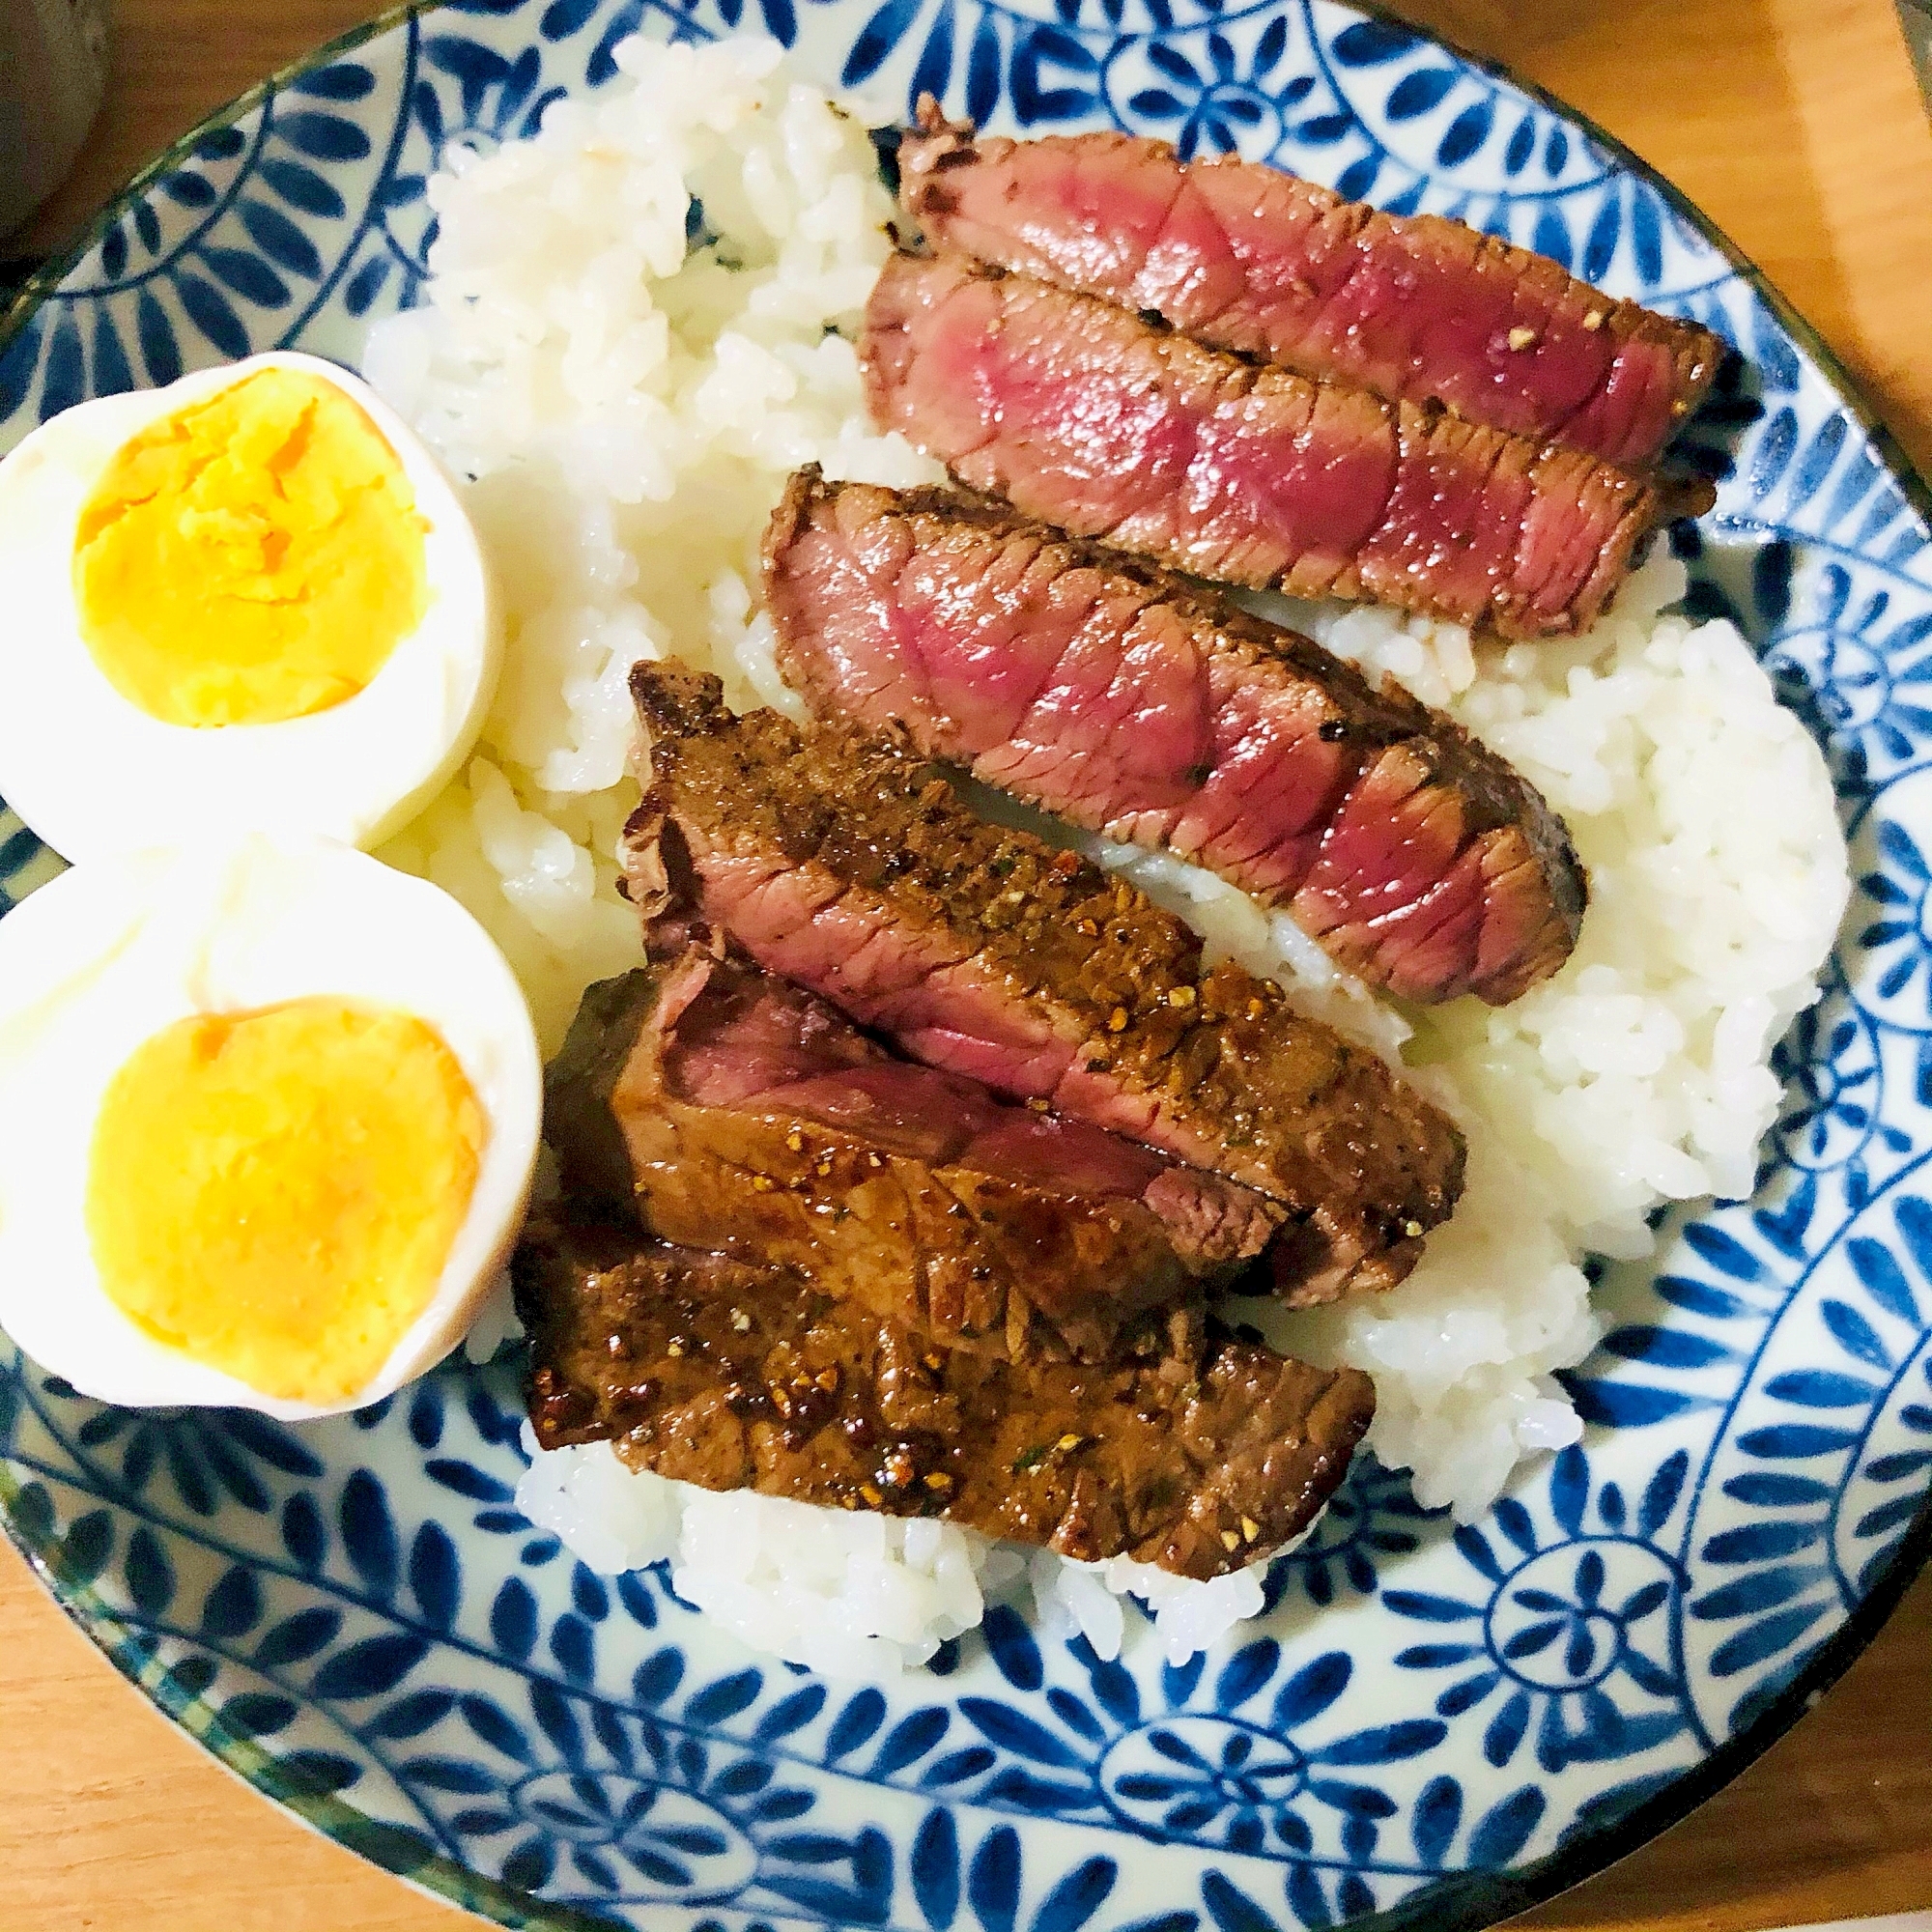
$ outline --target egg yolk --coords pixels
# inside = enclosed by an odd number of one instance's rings
[[[483,1112],[456,1058],[437,1032],[414,1015],[314,997],[247,1012],[188,1017],[143,1041],[111,1080],[95,1125],[85,1208],[96,1269],[109,1297],[148,1334],[265,1394],[297,1402],[341,1402],[368,1384],[432,1297],[470,1202],[486,1133]]]
[[[270,368],[157,420],[123,445],[108,462],[78,520],[72,575],[80,635],[100,669],[123,696],[164,724],[200,727],[279,723],[327,709],[360,693],[420,621],[428,601],[423,523],[397,454],[363,410],[340,390],[306,372]]]

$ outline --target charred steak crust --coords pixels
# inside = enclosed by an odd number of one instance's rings
[[[625,831],[626,886],[645,921],[715,928],[775,973],[809,986],[918,1059],[1154,1147],[1274,1197],[1293,1217],[1272,1254],[1281,1292],[1297,1302],[1393,1285],[1414,1266],[1425,1233],[1449,1215],[1463,1183],[1463,1142],[1456,1126],[1374,1055],[1293,1010],[1278,986],[1230,962],[1205,970],[1197,936],[1128,885],[1075,855],[976,818],[933,767],[901,745],[831,724],[805,731],[771,710],[732,718],[716,678],[644,662],[631,671],[644,740],[639,766],[645,797]]]
[[[546,1128],[570,1200],[604,1200],[665,1240],[793,1268],[818,1288],[950,1342],[992,1353],[1102,1360],[1157,1339],[1156,1308],[1230,1278],[1267,1245],[1283,1216],[1278,1205],[1220,1178],[1185,1169],[1131,1142],[997,1099],[972,1082],[892,1057],[819,1000],[749,965],[691,948],[676,959],[591,986],[546,1084]]]
[[[961,483],[1007,498],[1024,513],[1205,578],[1293,594],[1374,600],[1527,640],[1586,630],[1626,575],[1639,545],[1658,524],[1713,500],[1709,487],[1650,481],[1556,443],[1538,443],[1423,406],[1246,362],[1101,300],[958,259],[898,253],[887,263],[869,298],[860,353],[873,418],[945,463]]]
[[[1112,132],[976,140],[970,124],[949,125],[928,96],[897,153],[902,204],[933,247],[951,249],[1162,318],[1208,345],[1270,360],[1310,377],[1356,384],[1397,401],[1439,401],[1470,419],[1539,440],[1553,438],[1627,468],[1648,465],[1710,389],[1726,350],[1720,339],[1702,327],[1605,296],[1550,260],[1436,214],[1391,215],[1273,168],[1227,156],[1182,163],[1169,143]]]
[[[719,1492],[746,1489],[823,1506],[939,1519],[1092,1562],[1122,1554],[1203,1580],[1245,1566],[1299,1534],[1339,1482],[1374,1410],[1372,1385],[1358,1371],[1322,1372],[1243,1340],[1184,1330],[1159,1354],[1104,1367],[1012,1362],[942,1346],[852,1301],[829,1297],[795,1273],[657,1244],[618,1223],[532,1224],[515,1260],[516,1303],[531,1337],[530,1418],[544,1448],[609,1438],[629,1465]]]
[[[1392,683],[1378,694],[1359,672],[1306,639],[1251,615],[1210,589],[956,491],[824,482],[815,466],[794,475],[763,544],[766,603],[776,625],[779,668],[820,718],[849,717],[876,732],[901,725],[916,748],[1096,832],[1193,859],[1293,916],[1344,965],[1405,997],[1434,1002],[1470,991],[1503,1005],[1562,965],[1575,944],[1588,894],[1585,875],[1560,818],[1507,762]]]

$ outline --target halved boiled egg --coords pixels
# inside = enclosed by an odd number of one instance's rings
[[[483,554],[451,484],[421,443],[369,387],[327,361],[278,352],[187,376],[161,389],[95,399],[48,420],[0,464],[0,795],[54,849],[72,862],[209,827],[300,831],[370,845],[401,826],[456,769],[478,732],[495,687],[501,643]]]
[[[524,994],[493,941],[448,895],[332,840],[250,835],[218,846],[107,857],[63,873],[0,921],[0,1324],[31,1357],[92,1396],[126,1405],[232,1404],[293,1419],[360,1406],[432,1366],[464,1333],[522,1226],[540,1128],[541,1065]]]

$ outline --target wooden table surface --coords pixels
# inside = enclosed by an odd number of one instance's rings
[[[1889,0],[1408,0],[1406,11],[1494,56],[1595,116],[1684,188],[1752,256],[1843,356],[1915,461],[1932,469],[1932,145]],[[322,1840],[234,1780],[127,1688],[44,1597],[15,1555],[0,1547],[0,1932],[456,1932],[469,1919]],[[1520,1922],[1548,1932],[1729,1932],[1932,1907],[1932,1576],[1925,1577],[1846,1679],[1780,1744],[1681,1828]],[[2,253],[57,248],[124,177],[213,105],[371,11],[365,0],[116,0],[118,36],[108,103],[73,179]]]

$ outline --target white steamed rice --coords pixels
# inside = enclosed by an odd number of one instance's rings
[[[936,478],[936,468],[867,420],[852,340],[893,214],[861,119],[780,73],[777,45],[745,38],[699,47],[627,43],[619,80],[591,100],[554,104],[535,139],[456,156],[429,188],[440,224],[424,305],[371,330],[364,372],[471,483],[467,497],[497,565],[508,614],[507,670],[473,764],[383,856],[449,889],[495,933],[528,989],[546,1047],[557,1045],[583,984],[636,962],[636,923],[616,893],[615,838],[636,794],[625,774],[630,663],[670,654],[718,671],[734,705],[796,704],[774,675],[769,626],[755,604],[757,540],[794,467],[902,486]],[[1755,1149],[1777,1102],[1769,1049],[1813,990],[1848,893],[1848,867],[1823,762],[1732,627],[1658,614],[1684,592],[1682,567],[1658,557],[1584,639],[1505,649],[1385,611],[1297,605],[1290,614],[1339,653],[1445,707],[1521,768],[1567,819],[1593,881],[1580,945],[1562,972],[1502,1011],[1469,1002],[1401,1015],[1346,979],[1289,922],[1175,860],[1089,845],[1193,922],[1211,947],[1283,978],[1305,1003],[1405,1063],[1470,1134],[1468,1190],[1400,1291],[1306,1315],[1252,1310],[1296,1351],[1368,1370],[1379,1396],[1371,1442],[1385,1463],[1409,1467],[1421,1501],[1479,1516],[1524,1457],[1575,1439],[1580,1425],[1551,1373],[1583,1357],[1597,1336],[1580,1257],[1647,1252],[1646,1215],[1662,1202],[1748,1193]],[[1146,1639],[1184,1657],[1262,1606],[1257,1572],[1191,1585],[1125,1561],[1088,1567],[1003,1548],[962,1530],[698,1491],[628,1471],[606,1445],[536,1455],[519,1504],[600,1570],[669,1559],[676,1589],[753,1645],[843,1673],[875,1674],[914,1662],[979,1620],[988,1597],[1030,1590],[1038,1617],[1113,1656],[1146,1630],[1129,1594],[1152,1614]]]

